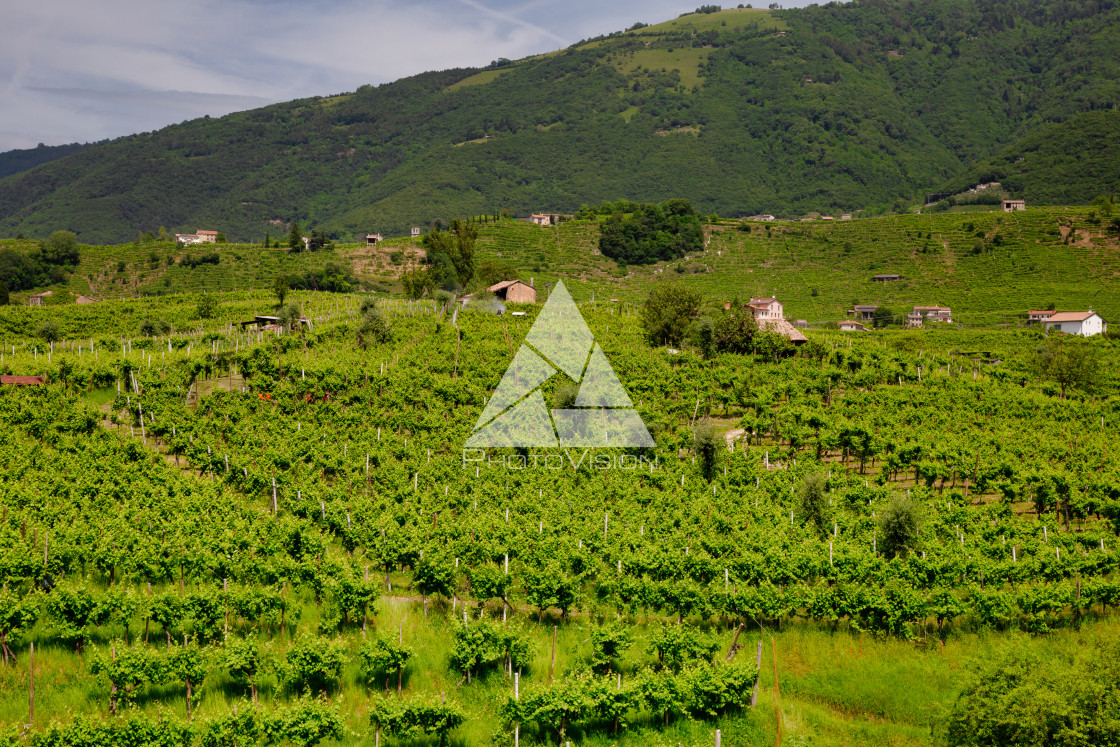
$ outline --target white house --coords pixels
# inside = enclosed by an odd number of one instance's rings
[[[847,320],[839,322],[838,327],[840,331],[851,332],[857,331],[860,332],[865,332],[869,331],[867,327],[860,322],[850,320]]]
[[[1086,312],[1063,312],[1055,313],[1042,320],[1047,330],[1088,337],[1101,334],[1107,331],[1107,324],[1099,314],[1090,310]]]
[[[764,298],[752,298],[748,304],[754,317],[759,320],[779,319],[783,319],[783,306],[777,299],[772,297]]]
[[[414,226],[411,229],[411,237],[418,237],[421,235],[421,231],[420,227]]]

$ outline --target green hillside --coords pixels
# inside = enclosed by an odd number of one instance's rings
[[[37,236],[68,228],[90,243],[128,241],[141,230],[214,228],[239,241],[257,240],[293,221],[348,239],[365,231],[399,234],[437,218],[506,210],[572,212],[582,204],[625,197],[644,201],[686,196],[704,212],[728,216],[886,209],[900,198],[916,198],[1039,129],[1091,111],[1112,108],[1120,91],[1120,5],[1111,0],[1017,2],[1008,0],[906,2],[882,0],[784,11],[733,10],[697,15],[582,42],[569,49],[490,67],[432,72],[343,95],[294,101],[215,119],[206,118],[116,140],[0,180],[0,234]],[[1106,192],[1109,175],[1075,168],[1055,193],[1076,195]]]
[[[1034,204],[1088,204],[1102,194],[1112,196],[1120,192],[1120,111],[1108,110],[1080,114],[1065,122],[1049,125],[1017,141],[992,158],[986,159],[940,188],[941,192],[960,192],[977,184],[1000,182],[1005,190]]]
[[[812,326],[840,321],[854,303],[886,305],[901,318],[913,305],[949,305],[957,322],[970,326],[1017,325],[1031,308],[1094,309],[1110,320],[1120,320],[1120,235],[1090,209],[1033,208],[1010,215],[998,211],[894,216],[827,221],[726,222],[706,226],[707,249],[679,260],[625,269],[598,253],[599,225],[589,221],[570,221],[549,229],[510,219],[481,224],[475,262],[499,261],[514,266],[522,279],[542,286],[562,278],[577,297],[641,302],[654,284],[670,278],[697,289],[712,302],[774,294],[784,302],[786,317],[807,319]],[[219,263],[193,266],[183,260],[200,252],[156,243],[82,248],[80,264],[67,283],[55,287],[54,303],[65,303],[78,294],[107,298],[213,291],[270,290],[276,275],[301,276],[333,266],[352,274],[366,290],[400,292],[399,275],[423,257],[418,239],[391,239],[374,248],[350,244],[322,252],[294,254],[285,249],[233,244],[214,247]],[[872,281],[873,274],[898,273],[903,279],[886,283]],[[3,246],[30,249],[29,243],[7,241]],[[26,303],[27,292],[12,295],[15,303]]]

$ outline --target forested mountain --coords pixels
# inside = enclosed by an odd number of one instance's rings
[[[54,146],[47,146],[41,143],[35,149],[16,149],[0,153],[0,179],[15,174],[21,173],[41,164],[53,161],[79,151],[90,146],[90,143],[76,143]]]
[[[135,238],[138,230],[216,228],[234,239],[257,239],[291,221],[343,235],[371,229],[394,234],[436,218],[505,209],[573,212],[579,205],[622,197],[644,201],[686,197],[703,211],[725,215],[845,210],[890,205],[952,180],[1025,137],[1068,120],[1070,136],[1092,140],[1109,128],[1081,129],[1078,115],[1113,108],[1120,95],[1120,8],[1116,0],[868,0],[785,11],[737,10],[697,14],[588,41],[564,50],[515,62],[501,60],[485,70],[459,69],[428,73],[339,96],[299,100],[215,119],[206,118],[98,145],[0,182],[0,233],[38,235],[69,228],[89,243]],[[1036,202],[1108,191],[1107,176],[1085,168],[1060,171],[1076,184],[1060,186],[1022,181],[1025,197]]]

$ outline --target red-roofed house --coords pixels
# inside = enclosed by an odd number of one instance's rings
[[[1053,310],[1030,310],[1028,313],[1028,324],[1040,323],[1055,313]]]
[[[216,243],[218,234],[218,231],[208,230],[198,230],[197,233],[198,239],[198,243]]]
[[[752,297],[748,305],[757,320],[780,319],[784,319],[783,306],[777,299],[772,297],[764,298],[756,298]]]
[[[1053,331],[1082,336],[1093,336],[1101,334],[1107,331],[1107,324],[1099,314],[1090,310],[1086,312],[1062,312],[1054,313],[1042,321],[1048,331]]]

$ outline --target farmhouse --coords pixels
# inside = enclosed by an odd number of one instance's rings
[[[873,276],[872,280],[875,282],[888,282],[900,280],[901,276],[898,274],[878,274]]]
[[[858,319],[867,320],[872,320],[874,312],[878,307],[878,305],[855,305],[848,313],[855,315]]]
[[[1001,209],[1005,212],[1011,213],[1017,211],[1022,211],[1026,209],[1025,200],[1003,200],[1001,203]]]
[[[512,303],[536,303],[536,291],[533,285],[524,282],[520,280],[507,280],[492,285],[487,290],[495,295],[501,300]]]
[[[840,331],[851,332],[856,331],[861,332],[865,332],[869,331],[867,327],[860,322],[849,320],[839,322],[838,326]]]
[[[49,297],[53,295],[53,291],[47,291],[42,293],[30,296],[29,301],[29,306],[43,306],[43,298]]]
[[[759,330],[773,332],[787,338],[794,344],[799,345],[809,341],[798,328],[806,325],[805,320],[798,320],[794,323],[784,319],[783,305],[775,298],[771,297],[766,298],[752,297],[746,306],[751,312],[758,325]],[[726,301],[724,305],[725,310],[730,309],[731,303]]]
[[[749,302],[748,306],[756,320],[783,319],[784,317],[782,304],[776,298],[770,297],[766,298],[752,297]]]
[[[1085,336],[1085,337],[1098,335],[1107,331],[1107,324],[1100,315],[1090,310],[1086,312],[1064,312],[1054,313],[1042,321],[1048,331],[1061,332],[1067,334]]]
[[[1027,320],[1028,324],[1034,324],[1042,322],[1057,312],[1050,310],[1030,310],[1028,313],[1028,318]]]
[[[218,232],[210,230],[199,230],[193,234],[175,234],[175,241],[182,244],[216,243]]]
[[[373,234],[367,234],[365,238],[365,242],[367,246],[374,246],[383,240],[382,234],[378,233]]]
[[[930,306],[914,306],[912,313],[907,316],[907,327],[921,327],[926,321],[952,323],[951,311],[950,307]]]

